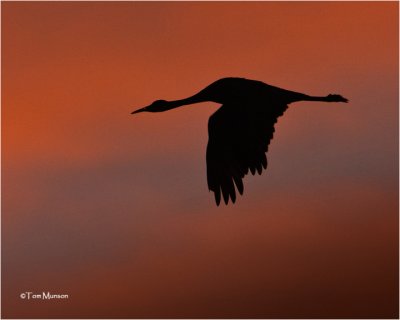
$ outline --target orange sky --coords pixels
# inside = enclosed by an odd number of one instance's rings
[[[2,192],[2,316],[6,318],[72,318],[76,317],[115,318],[155,317],[226,318],[345,317],[377,318],[398,317],[398,3],[394,2],[101,2],[2,2]],[[235,205],[216,207],[206,185],[205,150],[207,142],[207,119],[219,106],[209,102],[164,113],[130,116],[130,112],[157,99],[176,99],[189,96],[220,77],[241,76],[313,95],[339,93],[351,100],[349,104],[293,103],[278,124],[268,153],[269,169],[261,176],[245,178],[245,193]],[[25,301],[18,297],[24,291],[65,293],[71,295],[67,301]]]

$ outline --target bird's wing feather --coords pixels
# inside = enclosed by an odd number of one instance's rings
[[[230,199],[234,203],[236,199],[235,185],[241,195],[244,189],[242,180],[249,171],[254,175],[257,171],[260,175],[263,169],[267,169],[267,161],[266,154],[269,144],[273,137],[274,127],[278,117],[282,115],[288,107],[284,104],[264,105],[251,105],[251,106],[232,104],[225,104],[210,117],[208,125],[209,137],[206,156],[207,164],[207,178],[209,190],[214,192],[217,205],[219,205],[221,198],[221,193],[226,205]]]

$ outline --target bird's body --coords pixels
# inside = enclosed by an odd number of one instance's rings
[[[197,95],[207,97],[208,101],[224,104],[237,103],[248,103],[249,105],[262,101],[271,101],[269,100],[279,101],[286,104],[292,102],[293,99],[300,98],[302,94],[272,86],[259,81],[240,78],[223,78],[214,82],[199,92]]]
[[[209,119],[208,128],[209,138],[206,155],[207,167],[207,178],[209,190],[214,192],[217,205],[219,205],[222,196],[226,205],[230,199],[234,203],[236,199],[235,188],[243,195],[243,178],[250,171],[254,175],[256,171],[261,174],[262,170],[267,168],[267,162],[266,153],[274,132],[274,125],[279,117],[284,113],[290,103],[300,101],[346,102],[348,100],[338,95],[330,95],[323,97],[316,97],[275,87],[258,81],[241,78],[223,78],[214,82],[193,96],[180,100],[170,101],[158,100],[149,106],[132,112],[136,113],[144,111],[155,112],[161,112],[185,105],[207,101],[223,104]]]

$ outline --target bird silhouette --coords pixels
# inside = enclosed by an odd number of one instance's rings
[[[141,112],[162,112],[186,105],[208,101],[215,102],[223,105],[209,118],[208,127],[209,138],[206,152],[207,174],[208,189],[214,192],[216,204],[221,204],[221,193],[226,205],[230,198],[233,204],[236,199],[235,185],[238,192],[242,195],[244,190],[243,179],[250,171],[253,176],[257,171],[260,175],[267,166],[267,160],[266,153],[274,132],[274,125],[279,117],[288,109],[288,104],[299,101],[348,102],[346,98],[336,94],[330,94],[326,96],[312,96],[279,88],[259,81],[242,78],[223,78],[214,82],[194,95],[184,99],[171,101],[157,100],[150,105],[132,112],[134,114]]]

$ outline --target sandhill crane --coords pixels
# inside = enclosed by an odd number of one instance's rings
[[[330,94],[326,96],[312,96],[275,87],[259,81],[240,78],[223,78],[214,82],[199,92],[185,99],[171,101],[157,100],[150,105],[132,112],[134,114],[141,112],[162,112],[185,105],[209,101],[223,104],[209,119],[208,126],[209,139],[206,153],[208,189],[214,192],[216,204],[220,204],[222,194],[225,204],[231,199],[234,204],[236,199],[235,186],[238,191],[242,196],[244,188],[242,179],[250,171],[254,175],[256,171],[261,174],[262,170],[267,168],[267,162],[266,153],[274,132],[274,125],[277,121],[278,117],[282,116],[290,103],[301,101],[348,102],[346,98],[336,94]]]

